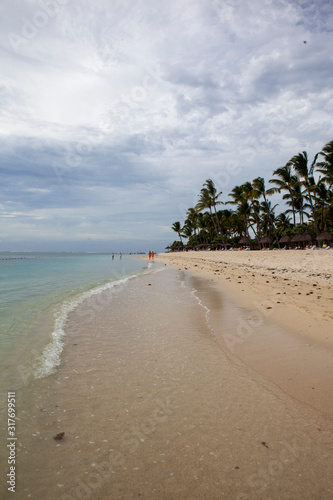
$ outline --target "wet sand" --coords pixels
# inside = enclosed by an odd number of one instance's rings
[[[222,290],[229,295],[241,305],[252,309],[256,301],[271,303],[270,317],[276,322],[290,329],[312,337],[316,341],[333,347],[333,250],[319,251],[280,250],[282,251],[242,251],[192,252],[160,254],[157,258],[171,266],[190,271],[213,280],[220,285]]]
[[[225,351],[231,353],[276,384],[290,395],[312,406],[316,409],[333,416],[332,382],[333,378],[333,252],[329,251],[270,251],[196,252],[165,254],[158,256],[159,260],[188,273],[207,278],[219,293],[223,294],[232,311],[232,304],[237,304],[242,311],[235,317],[231,313],[227,326],[226,321],[227,312],[225,308],[211,306],[211,320],[214,324],[218,342]],[[223,330],[219,327],[223,323]]]
[[[17,392],[19,424],[18,498],[53,499],[203,499],[211,500],[224,498],[240,500],[264,498],[303,499],[331,499],[333,495],[333,421],[331,417],[289,396],[266,378],[249,367],[219,343],[213,311],[222,310],[227,325],[230,317],[235,319],[245,311],[204,279],[164,266],[164,270],[155,274],[143,276],[120,288],[91,298],[80,305],[71,315],[67,328],[66,347],[57,373]],[[61,442],[52,439],[58,432],[66,432]],[[5,491],[2,498],[11,498]]]

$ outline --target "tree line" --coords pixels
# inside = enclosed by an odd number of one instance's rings
[[[306,150],[292,157],[285,165],[274,170],[272,178],[268,180],[269,188],[263,177],[257,177],[251,182],[247,181],[240,185],[234,187],[229,194],[229,199],[223,202],[220,198],[223,193],[218,191],[212,179],[207,179],[200,192],[196,206],[187,210],[186,219],[183,224],[179,221],[173,223],[172,228],[178,235],[180,241],[175,241],[171,247],[183,246],[183,238],[188,239],[187,246],[229,244],[236,246],[243,238],[248,241],[252,240],[253,245],[262,249],[263,239],[270,240],[272,245],[280,248],[280,238],[286,234],[290,236],[308,231],[314,239],[325,229],[333,234],[333,141],[329,141],[310,163]],[[281,194],[287,209],[276,216],[277,204],[273,206],[268,198],[275,193]],[[222,210],[219,205],[225,205]]]

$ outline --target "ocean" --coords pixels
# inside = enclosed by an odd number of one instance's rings
[[[65,334],[65,325],[69,314],[77,305],[90,296],[120,285],[141,274],[149,272],[150,263],[134,256],[115,254],[113,260],[111,254],[63,253],[0,253],[0,359],[1,373],[0,382],[1,394],[8,390],[16,390],[25,385],[31,380],[45,377],[53,373],[60,362]]]

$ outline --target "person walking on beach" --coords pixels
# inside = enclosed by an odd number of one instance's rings
[[[150,250],[149,252],[149,260],[150,260],[152,255]]]

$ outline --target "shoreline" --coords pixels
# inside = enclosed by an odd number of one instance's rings
[[[255,304],[266,304],[269,316],[276,322],[293,331],[312,338],[316,341],[333,348],[333,261],[331,253],[308,251],[302,252],[295,250],[281,250],[268,252],[248,251],[232,252],[222,251],[211,252],[207,251],[160,254],[155,257],[156,261],[164,262],[172,267],[192,272],[212,280],[216,283],[241,306],[253,308]]]
[[[267,378],[290,396],[328,415],[333,416],[333,406],[331,384],[333,377],[333,318],[332,307],[333,303],[332,278],[330,271],[333,267],[328,254],[322,253],[306,252],[301,261],[299,251],[289,251],[277,252],[192,252],[163,254],[156,256],[157,260],[190,275],[203,278],[223,297],[222,306],[214,307],[214,301],[207,307],[211,309],[211,320],[217,333],[217,341],[222,350],[239,359],[251,368]],[[227,324],[225,310],[229,311],[229,321]]]

